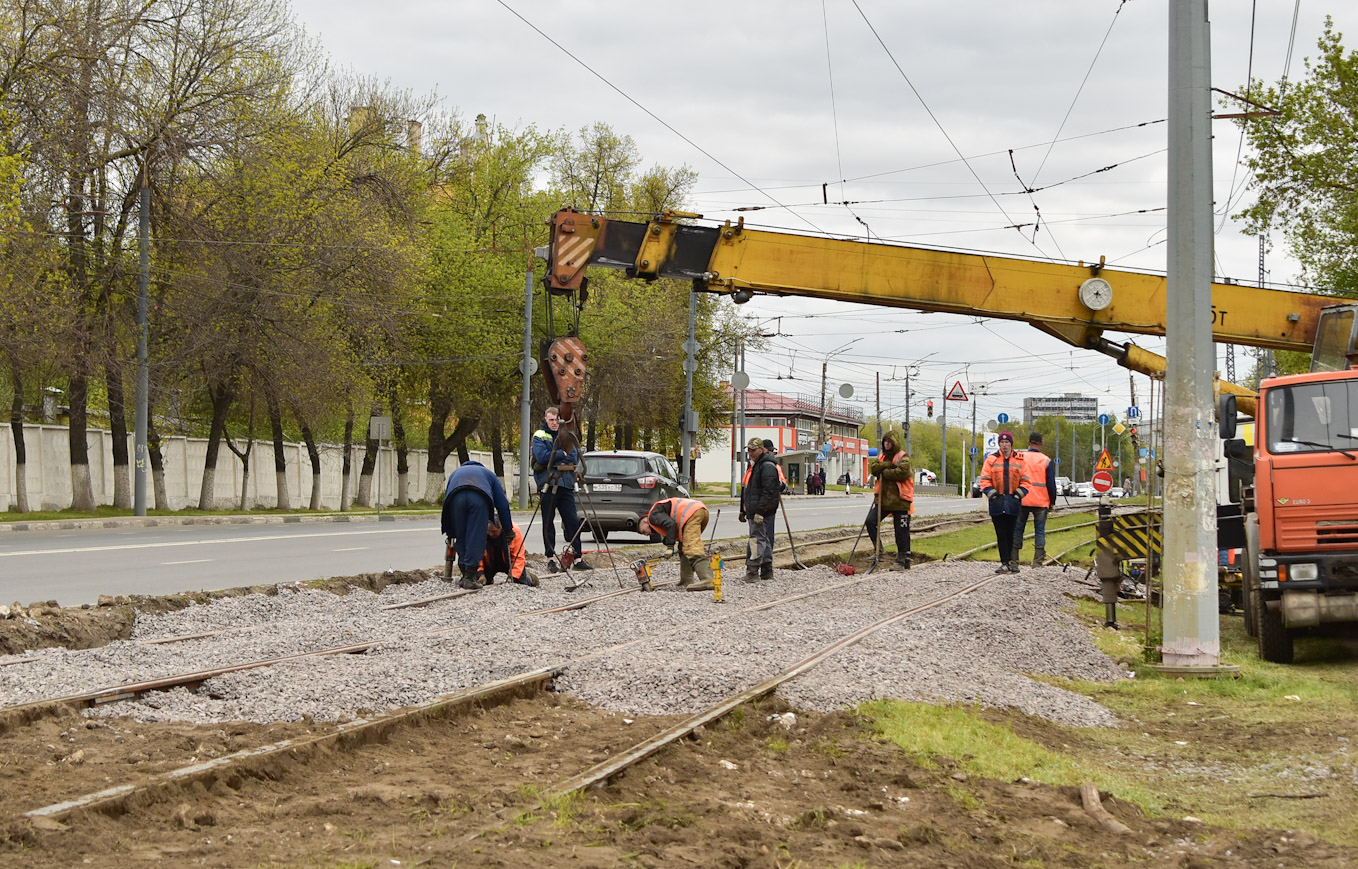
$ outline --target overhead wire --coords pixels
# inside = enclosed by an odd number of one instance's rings
[[[819,233],[824,233],[817,225],[802,215],[783,205],[776,197],[754,184],[652,111],[582,60],[518,12],[504,0],[496,0],[496,2],[581,67],[627,101],[675,135],[691,147],[734,176]]]

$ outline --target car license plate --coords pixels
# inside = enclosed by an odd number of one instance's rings
[[[606,483],[596,483],[591,486],[591,491],[598,492],[622,492],[622,484]]]

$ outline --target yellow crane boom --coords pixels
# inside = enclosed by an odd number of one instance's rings
[[[1072,345],[1109,354],[1125,367],[1153,376],[1164,376],[1165,358],[1130,344],[1119,344],[1103,337],[1104,330],[1164,336],[1166,281],[1165,276],[1104,268],[1102,264],[1079,265],[748,229],[740,222],[701,227],[676,221],[699,216],[669,212],[648,223],[618,221],[564,209],[552,217],[546,285],[551,292],[566,293],[581,289],[589,265],[622,269],[638,279],[675,278],[691,280],[698,290],[731,295],[739,303],[760,292],[1023,321]],[[1337,302],[1335,297],[1214,282],[1212,288],[1214,341],[1281,350],[1311,351],[1322,307]],[[1222,391],[1252,397],[1252,390],[1222,382]]]

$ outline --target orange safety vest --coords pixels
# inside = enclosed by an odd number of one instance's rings
[[[510,575],[514,577],[522,577],[526,563],[525,538],[523,532],[516,523],[511,523],[512,537],[509,543],[510,565]],[[480,570],[484,573],[488,573],[489,551],[487,551],[480,564]]]
[[[1051,458],[1042,452],[1036,451],[1025,451],[1021,454],[1029,477],[1029,486],[1028,493],[1022,500],[1022,505],[1037,508],[1044,508],[1051,507],[1053,503],[1053,493],[1048,491],[1046,480]]]
[[[1006,460],[1000,451],[986,455],[982,473],[978,481],[982,491],[988,488],[994,489],[1004,494],[1015,494],[1019,488],[1026,488],[1030,483],[1023,458],[1018,452],[1011,452],[1010,457]]]
[[[750,463],[747,467],[742,479],[742,486],[747,486],[753,469],[754,463]],[[786,485],[786,480],[782,465],[776,462],[774,462],[781,483]]]
[[[913,506],[915,483],[912,475],[903,481],[897,481],[898,492],[901,499],[912,502]],[[899,465],[902,459],[908,457],[904,450],[900,450],[893,462],[894,465]],[[880,492],[880,488],[883,481],[879,475],[874,482],[874,493]]]
[[[672,498],[658,501],[647,514],[647,520],[652,526],[652,530],[657,530],[651,517],[660,506],[666,504],[672,505],[668,511],[671,517],[675,521],[676,527],[681,531],[686,523],[701,509],[705,509],[705,505],[700,501],[694,499]]]

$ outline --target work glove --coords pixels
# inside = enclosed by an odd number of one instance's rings
[[[741,523],[745,523],[747,519],[746,513],[742,511],[738,513],[738,521]]]
[[[757,526],[762,526],[765,522],[765,517],[761,514],[755,514],[753,518],[753,523]]]
[[[674,547],[670,546],[665,548],[664,555],[665,558],[670,558],[675,555],[675,551]]]

